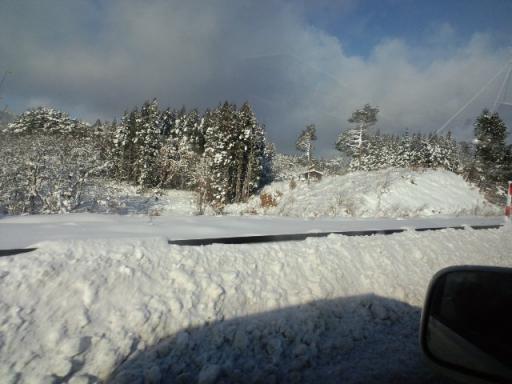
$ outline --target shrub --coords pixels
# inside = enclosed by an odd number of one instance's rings
[[[262,208],[266,208],[275,207],[278,205],[278,200],[282,195],[283,194],[279,191],[275,192],[276,193],[262,192],[260,195],[260,204]]]

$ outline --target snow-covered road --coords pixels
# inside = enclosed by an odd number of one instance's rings
[[[35,252],[0,259],[0,376],[5,383],[33,383],[48,382],[93,383],[108,379],[120,383],[198,382],[213,383],[218,379],[227,382],[330,382],[363,383],[409,382],[438,383],[423,363],[417,341],[420,312],[429,278],[440,269],[453,264],[480,264],[512,267],[512,233],[509,226],[500,229],[421,232],[407,232],[386,236],[352,237],[332,235],[326,238],[297,242],[197,247],[170,246],[163,237],[98,239],[80,240],[50,241],[40,244]],[[96,227],[98,221],[91,220],[90,228],[103,238],[112,234],[102,232],[108,225]],[[74,227],[64,220],[53,229]],[[36,227],[40,217],[30,218],[32,227]],[[115,234],[115,222],[110,231]]]
[[[6,217],[0,219],[0,249],[12,249],[29,247],[45,241],[72,239],[107,239],[161,237],[167,240],[173,240],[243,236],[275,235],[301,233],[386,230],[449,227],[478,225],[482,226],[503,224],[503,217],[480,217],[476,216],[458,217],[441,216],[425,218],[403,219],[364,219],[342,218],[308,220],[295,218],[260,216],[185,216],[181,217],[169,216],[152,217],[91,214],[71,214],[67,215],[42,215]]]

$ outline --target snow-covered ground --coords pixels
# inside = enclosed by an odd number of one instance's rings
[[[65,215],[47,215],[13,216],[0,218],[0,250],[30,247],[46,241],[72,239],[120,239],[158,237],[168,240],[173,240],[246,236],[295,234],[326,232],[369,231],[467,226],[490,226],[503,224],[504,216],[488,217],[459,217],[439,216],[424,218],[396,219],[371,219],[329,218],[310,220],[285,217],[251,216],[161,216],[90,214],[69,214]]]
[[[263,189],[260,194],[267,194],[273,197],[275,206],[262,207],[260,196],[254,196],[248,203],[229,205],[224,211],[229,214],[260,214],[308,218],[327,217],[384,217],[399,218],[444,215],[458,216],[463,215],[494,215],[502,213],[502,209],[488,203],[475,186],[469,184],[460,176],[448,171],[430,169],[419,171],[392,168],[373,172],[355,172],[340,176],[328,176],[317,182],[296,181],[296,188],[291,188],[289,181],[275,182]]]
[[[296,188],[290,188],[290,180],[272,182],[246,203],[227,205],[223,211],[224,215],[264,215],[309,218],[334,217],[371,217],[402,218],[444,215],[455,216],[477,215],[482,216],[502,214],[502,207],[497,207],[487,202],[476,187],[468,183],[460,176],[446,170],[416,170],[391,168],[383,170],[368,172],[354,172],[339,176],[326,176],[319,182],[308,183],[295,179]],[[84,198],[85,201],[79,212],[111,213],[124,215],[181,216],[198,215],[197,196],[194,191],[165,190],[157,189],[140,192],[136,186],[104,180],[96,180]],[[274,206],[262,206],[261,194],[272,196]],[[210,209],[205,214],[212,215],[216,214]]]
[[[439,268],[456,264],[478,264],[511,266],[512,238],[509,227],[495,230],[448,230],[432,232],[407,232],[388,236],[350,237],[332,235],[324,239],[310,239],[300,242],[192,247],[169,246],[163,238],[52,241],[41,244],[36,252],[0,258],[0,376],[5,383],[30,383],[51,382],[90,383],[108,379],[123,383],[162,382],[269,382],[437,382],[423,363],[417,341],[420,310],[429,279]]]
[[[8,383],[93,383],[111,380],[120,383],[144,383],[284,382],[439,382],[424,365],[417,343],[420,310],[429,278],[440,268],[455,264],[511,265],[512,238],[510,225],[501,229],[423,232],[410,231],[388,236],[348,237],[335,235],[297,242],[196,247],[169,246],[167,240],[299,233],[423,228],[502,224],[501,209],[487,203],[478,191],[453,172],[388,170],[326,178],[317,183],[300,183],[293,190],[288,182],[275,182],[261,191],[275,198],[276,207],[262,207],[259,195],[247,203],[225,207],[226,216],[196,216],[194,192],[162,191],[140,194],[133,186],[107,185],[109,199],[96,201],[87,210],[114,214],[41,215],[0,218],[0,249],[38,247],[34,252],[0,258],[0,381]]]
[[[85,212],[105,213],[127,215],[136,215],[140,214],[147,215],[196,215],[198,210],[196,201],[197,199],[196,193],[190,191],[166,189],[159,189],[140,192],[138,187],[125,183],[118,183],[108,180],[100,179],[95,181],[84,197],[84,203],[79,212]]]

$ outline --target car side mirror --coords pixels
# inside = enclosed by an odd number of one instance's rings
[[[486,383],[512,383],[512,268],[506,268],[463,266],[443,269],[434,276],[430,283],[422,314],[420,333],[420,345],[425,356],[434,368],[453,379],[463,382]]]

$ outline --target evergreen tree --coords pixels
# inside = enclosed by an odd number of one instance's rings
[[[124,181],[135,182],[137,178],[135,170],[135,164],[137,156],[136,134],[140,118],[140,114],[136,106],[130,113],[125,112],[119,124],[118,123],[113,134],[113,148],[112,157],[114,164],[114,174],[117,180]]]
[[[26,111],[7,126],[7,128],[3,132],[17,134],[31,134],[35,133],[54,134],[65,134],[84,135],[87,131],[88,127],[86,124],[75,119],[71,119],[67,113],[48,107],[38,107]]]
[[[237,111],[236,106],[227,102],[212,112],[207,111],[202,120],[202,125],[205,132],[204,166],[210,170],[208,182],[201,182],[207,192],[201,192],[201,196],[208,201],[212,202],[214,207],[219,210],[227,203],[242,201],[247,199],[252,192],[261,185],[263,173],[268,160],[265,149],[265,142],[264,127],[258,123],[250,105],[246,103]]]
[[[140,186],[145,187],[157,186],[158,182],[156,175],[156,165],[161,144],[160,135],[161,130],[160,119],[160,114],[157,100],[150,101],[145,102],[141,109],[140,118],[140,123],[137,128],[135,136],[135,141],[138,150],[136,166],[137,172],[137,181]]]
[[[497,113],[491,113],[486,108],[477,119],[475,123],[475,163],[480,185],[485,188],[489,188],[500,181],[504,181],[507,174],[507,165],[505,161],[507,156],[507,148],[506,144],[507,128],[505,124]]]
[[[246,102],[241,107],[239,113],[239,119],[241,131],[237,148],[238,152],[237,159],[243,163],[237,165],[237,181],[235,201],[246,201],[254,191],[261,186],[265,173],[268,168],[271,156],[271,150],[267,148],[266,143],[264,127],[257,122],[256,117],[250,105]],[[243,187],[239,193],[239,186]]]
[[[167,108],[166,110],[162,112],[161,119],[161,134],[166,137],[171,136],[171,132],[174,132],[174,128],[177,118],[177,112],[174,110],[169,109],[171,108]]]
[[[207,127],[205,137],[205,151],[204,153],[210,172],[209,188],[212,195],[207,197],[219,211],[226,204],[232,201],[233,193],[231,186],[234,166],[234,161],[232,149],[235,144],[235,139],[236,135],[235,126],[236,106],[230,104],[226,101],[223,105],[215,110],[210,118],[210,126]]]
[[[383,137],[379,134],[380,135],[372,135],[368,137],[367,147],[365,152],[361,154],[358,165],[358,170],[374,170],[386,167],[385,160],[384,162],[385,145]]]
[[[376,107],[372,107],[367,103],[364,107],[353,112],[351,117],[348,122],[356,125],[354,128],[349,129],[341,134],[338,138],[336,145],[337,150],[344,152],[352,158],[351,163],[351,168],[357,170],[361,169],[363,157],[368,148],[368,140],[369,134],[367,130],[377,122],[377,115],[380,110]]]
[[[316,128],[314,124],[311,124],[306,127],[306,129],[302,131],[298,138],[296,142],[296,148],[300,151],[304,152],[307,158],[308,166],[311,166],[313,158],[313,152],[314,146],[313,141],[317,140],[316,132]]]
[[[444,153],[444,161],[443,168],[453,172],[457,172],[460,171],[461,165],[459,157],[458,149],[456,141],[452,137],[450,130],[445,137],[442,137],[442,146]]]
[[[408,128],[400,139],[400,145],[399,150],[397,156],[396,166],[401,167],[410,167],[412,160],[412,138],[409,134]]]

